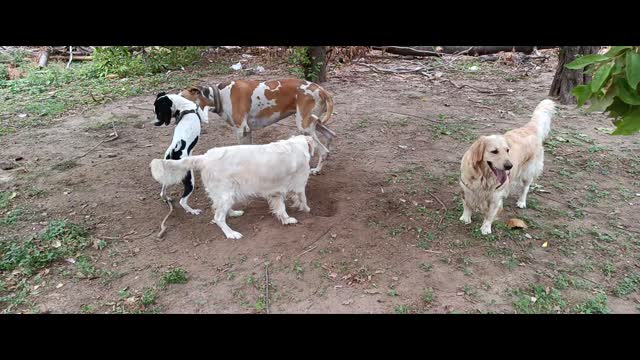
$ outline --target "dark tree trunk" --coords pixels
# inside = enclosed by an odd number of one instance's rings
[[[559,59],[555,75],[551,85],[549,95],[558,99],[561,104],[576,104],[576,99],[571,93],[574,87],[588,83],[591,77],[582,70],[570,70],[564,66],[575,59],[579,55],[581,56],[595,53],[601,48],[596,46],[581,46],[579,47],[561,47],[559,54]]]
[[[325,46],[318,46],[314,47],[309,47],[308,54],[311,60],[311,66],[305,69],[305,78],[310,81],[321,83],[326,81],[327,61],[327,54],[328,48]]]

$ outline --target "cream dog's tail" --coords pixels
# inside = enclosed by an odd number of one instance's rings
[[[537,132],[540,139],[542,141],[547,137],[550,131],[551,122],[552,118],[555,113],[555,104],[552,100],[546,99],[537,104],[539,105],[534,110],[530,124],[532,124],[537,128]]]
[[[169,160],[153,159],[150,164],[151,172],[154,179],[163,185],[168,185],[166,186],[181,183],[189,170],[200,170],[203,155],[197,155],[195,156],[191,156],[178,160]]]

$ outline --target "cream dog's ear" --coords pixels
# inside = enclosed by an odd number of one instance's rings
[[[486,136],[482,136],[472,145],[471,150],[471,162],[474,169],[478,170],[483,160],[485,149],[486,151]]]

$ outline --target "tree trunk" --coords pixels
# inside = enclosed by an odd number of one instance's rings
[[[49,47],[44,47],[40,52],[38,56],[39,56],[38,61],[38,66],[41,67],[46,67],[48,62],[49,56]]]
[[[592,76],[585,74],[583,70],[570,70],[564,66],[575,59],[577,55],[585,55],[597,53],[600,47],[594,46],[582,46],[580,47],[562,47],[559,53],[559,59],[555,75],[551,85],[549,96],[556,97],[561,104],[576,104],[576,99],[571,93],[574,87],[588,83]]]
[[[328,50],[326,46],[318,46],[316,47],[309,47],[308,52],[309,57],[311,60],[311,65],[305,69],[305,78],[310,81],[321,83],[326,81],[327,61],[327,50]]]

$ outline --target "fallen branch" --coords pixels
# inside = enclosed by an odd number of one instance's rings
[[[377,66],[372,64],[362,63],[357,63],[357,65],[364,66],[372,69],[377,72],[382,73],[387,73],[400,74],[407,73],[420,72],[426,70],[430,70],[425,67],[420,65],[417,68],[413,69],[403,68],[387,69],[381,68]]]
[[[77,55],[73,57],[73,60],[78,61],[91,61],[93,60],[93,56],[87,56]],[[63,55],[53,55],[49,56],[49,59],[58,60],[66,60],[70,58],[69,56]]]
[[[317,249],[317,245],[316,245],[312,247],[311,247],[303,252],[296,256],[295,258],[298,258],[303,255],[315,249],[316,247]]]
[[[481,93],[487,94],[492,96],[505,95],[509,95],[509,93],[493,92],[495,91],[490,90],[482,89],[469,85],[465,84],[461,85],[458,85],[452,81],[448,79],[444,79],[443,82],[448,82],[458,89],[460,89],[464,87],[468,87]]]
[[[112,119],[112,125],[114,132],[115,136],[112,137],[108,139],[103,140],[93,147],[83,154],[73,158],[74,160],[77,159],[81,158],[85,156],[102,144],[108,142],[110,142],[116,140],[119,136],[117,132],[115,126],[115,124]]]
[[[388,112],[400,115],[402,115],[414,117],[422,120],[426,120],[434,122],[439,123],[439,121],[423,117],[413,114],[398,112],[392,111],[388,111]]]
[[[154,111],[153,109],[143,108],[138,107],[130,105],[126,105],[130,108],[141,110],[150,111]]]
[[[470,98],[467,99],[467,100],[474,103],[478,104],[480,104],[475,106],[478,107],[490,110],[497,110],[495,109],[490,107],[482,104],[480,101],[474,100]]]
[[[428,194],[438,201],[443,208],[444,211],[438,224],[439,226],[443,221],[447,211],[447,207],[445,205],[437,196],[430,192],[428,192]]]
[[[443,55],[439,52],[424,50],[420,50],[415,48],[409,47],[389,46],[383,47],[379,47],[373,46],[372,49],[399,55],[418,56],[437,56],[439,57]]]
[[[171,214],[173,210],[173,208],[172,201],[171,201],[167,198],[164,199],[164,200],[167,204],[169,207],[169,211],[161,223],[161,230],[158,234],[157,236],[158,238],[162,238],[162,237],[166,231],[167,227],[166,229],[165,223]]]

